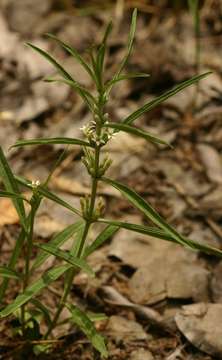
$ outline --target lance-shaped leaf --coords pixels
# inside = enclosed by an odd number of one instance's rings
[[[68,80],[75,81],[72,77],[50,54],[44,50],[30,43],[27,43],[27,45],[37,52],[53,65],[55,69],[59,72],[61,76]]]
[[[12,147],[20,147],[34,145],[43,145],[58,144],[73,145],[77,145],[89,147],[92,147],[89,143],[83,140],[79,139],[69,138],[61,137],[57,137],[55,138],[41,138],[37,139],[21,140],[17,141]]]
[[[173,237],[161,229],[143,225],[125,222],[121,222],[112,220],[103,219],[99,219],[99,222],[105,223],[110,225],[117,226],[120,228],[146,235],[156,238],[161,239],[175,243],[178,243]],[[212,255],[219,257],[222,257],[222,252],[220,249],[199,243],[196,241],[190,239],[183,236],[184,244],[185,245],[186,245],[190,248],[198,250],[206,253]]]
[[[186,242],[182,236],[172,227],[153,209],[151,205],[150,205],[138,194],[133,190],[129,188],[125,185],[113,180],[103,177],[102,180],[107,183],[109,184],[121,192],[124,197],[128,199],[131,204],[135,206],[135,208],[136,208],[141,211],[156,225],[174,238],[176,242],[183,245],[187,245]]]
[[[47,189],[47,188],[39,186],[38,189],[39,194],[40,194],[46,198],[47,198],[55,202],[64,207],[73,212],[79,216],[82,216],[80,211],[75,208],[65,201]]]
[[[148,112],[169,98],[173,96],[184,89],[196,83],[204,78],[210,74],[212,73],[210,72],[206,72],[206,73],[196,76],[192,77],[192,78],[181,83],[176,86],[172,89],[168,91],[151,101],[147,103],[137,110],[128,116],[123,120],[123,123],[127,124],[131,124],[133,122],[142,115],[147,112]]]
[[[9,262],[7,267],[11,270],[13,271],[14,270],[21,252],[23,247],[24,242],[27,234],[23,227],[17,239],[10,258]],[[1,283],[0,290],[0,303],[2,303],[10,278],[4,278],[3,282]]]
[[[7,278],[20,279],[21,276],[15,271],[11,270],[11,269],[4,266],[0,266],[0,277]]]
[[[51,83],[55,82],[64,84],[69,86],[73,88],[83,99],[87,104],[90,110],[92,110],[93,105],[97,102],[96,101],[89,91],[79,84],[70,80],[64,79],[57,79],[53,77],[47,77],[43,79],[45,80],[43,81]]]
[[[97,53],[96,62],[94,65],[94,69],[96,70],[96,77],[98,80],[98,82],[99,86],[103,86],[102,81],[103,83],[103,72],[105,56],[107,45],[107,41],[108,37],[112,30],[112,22],[109,22],[107,26],[104,34],[103,39],[100,45]]]
[[[40,185],[35,189],[38,194],[55,202],[73,212],[79,216],[81,216],[81,212],[62,199],[58,196],[53,193],[45,187]],[[32,184],[25,179],[19,176],[16,176],[15,178],[17,182],[33,190],[33,188]]]
[[[117,232],[119,228],[118,226],[114,225],[110,224],[112,225],[108,225],[96,238],[88,247],[87,246],[84,253],[84,257],[88,257],[91,254],[107,240]]]
[[[105,127],[114,129],[118,131],[122,131],[136,136],[141,137],[150,142],[156,144],[163,144],[171,147],[171,145],[167,142],[154,135],[149,133],[145,131],[126,124],[120,123],[105,123],[103,126]]]
[[[61,76],[67,80],[72,82],[74,87],[75,84],[75,89],[79,94],[87,103],[89,106],[88,101],[88,99],[86,98],[83,90],[82,89],[81,85],[66,71],[49,53],[34,45],[29,43],[27,43],[27,45],[37,52],[52,64],[57,71],[58,71]]]
[[[43,289],[56,280],[66,271],[72,266],[67,264],[65,265],[61,265],[53,268],[43,274],[42,277],[26,288],[22,294],[18,295],[14,301],[3,309],[0,313],[0,318],[6,317],[14,312],[23,305],[29,301],[33,298]]]
[[[54,35],[50,33],[49,33],[45,35],[49,36],[48,37],[54,40],[58,43],[71,55],[78,61],[78,63],[82,65],[83,67],[94,81],[94,76],[93,72],[91,68],[83,58],[78,52],[76,49],[64,42]]]
[[[66,251],[59,249],[56,247],[50,244],[35,244],[35,246],[36,246],[52,255],[53,255],[58,258],[67,262],[72,265],[72,266],[77,267],[83,270],[88,274],[91,276],[95,276],[94,272],[88,264],[82,259],[76,257],[72,255]]]
[[[68,304],[66,306],[69,310],[72,316],[72,319],[75,324],[79,327],[88,338],[94,347],[100,352],[101,356],[107,358],[108,355],[103,336],[98,333],[93,323],[85,313],[75,306]]]
[[[15,245],[14,247],[7,267],[11,270],[14,270],[18,261],[21,252],[23,248],[23,245],[28,234],[27,233],[24,228],[22,228],[18,237],[16,240]],[[9,281],[10,279],[9,278],[5,278],[2,283],[0,287],[0,303],[1,303],[3,299],[8,286]],[[37,199],[35,195],[35,208],[37,212],[37,208],[40,206],[41,200],[41,196]],[[27,218],[27,222],[28,226],[29,226],[31,218],[31,212]],[[32,198],[31,201],[32,203]]]
[[[137,9],[134,9],[132,16],[131,25],[128,39],[126,55],[124,57],[121,63],[120,64],[119,68],[113,79],[115,79],[119,77],[128,60],[130,56],[132,51],[136,28],[137,14]]]
[[[94,55],[94,53],[95,47],[91,49],[89,53],[91,60],[93,70],[94,74],[94,80],[96,84],[97,89],[100,93],[100,91],[103,87],[103,70],[104,66],[105,54],[107,46],[107,39],[112,29],[112,22],[109,22],[107,26],[101,43],[99,46],[98,50],[96,50]]]
[[[97,313],[87,312],[87,315],[92,322],[103,321],[108,319],[108,316],[106,314],[102,313]]]
[[[43,304],[42,302],[37,299],[33,298],[35,299],[31,299],[30,301],[43,315],[45,319],[48,326],[50,326],[52,322],[51,320],[50,313],[49,309],[44,305]]]
[[[4,197],[14,199],[20,199],[28,202],[29,203],[28,199],[27,199],[23,196],[19,194],[14,193],[6,191],[0,190],[0,197]]]
[[[121,81],[133,79],[138,78],[146,78],[150,77],[150,75],[145,73],[131,73],[127,74],[121,75],[116,78],[110,80],[106,82],[105,86],[106,90],[107,90],[115,84]]]
[[[1,147],[0,148],[0,177],[1,177],[5,187],[6,191],[16,194],[21,195],[20,192],[18,185],[13,174],[5,156]],[[26,230],[26,216],[23,201],[23,199],[18,198],[14,197],[12,200],[15,207],[19,216],[21,223],[25,230]]]
[[[77,232],[84,226],[84,222],[80,220],[80,221],[77,222],[69,226],[62,231],[55,235],[52,239],[48,244],[53,246],[53,247],[57,248],[61,246],[68,240]],[[41,251],[39,255],[36,258],[33,264],[32,269],[38,268],[47,260],[50,255],[50,254],[44,251]]]

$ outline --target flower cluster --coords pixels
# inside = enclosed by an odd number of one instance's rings
[[[102,147],[103,146],[111,139],[112,139],[115,134],[115,130],[107,128],[108,127],[102,127],[100,131],[100,134],[97,133],[96,128],[97,123],[96,120],[92,120],[94,121],[91,121],[86,125],[79,129],[82,130],[84,135],[91,145],[95,146],[94,145]],[[104,117],[105,121],[104,124],[108,124],[108,119],[107,121],[108,114],[105,114]]]
[[[80,201],[82,212],[83,217],[87,220],[90,219],[90,221],[94,222],[95,221],[103,215],[105,210],[105,203],[103,198],[101,197],[99,197],[99,198],[94,209],[93,210],[92,214],[90,214],[90,207],[91,199],[89,195],[86,196],[81,198],[80,197]]]

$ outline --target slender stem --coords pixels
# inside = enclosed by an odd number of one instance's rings
[[[98,179],[97,175],[99,167],[100,151],[100,147],[96,145],[95,150],[95,175],[92,179],[91,192],[89,212],[89,216],[85,223],[84,231],[82,237],[79,248],[77,253],[77,257],[81,257],[84,247],[85,242],[87,237],[90,226],[92,222],[93,213],[95,205],[97,191]],[[76,274],[77,270],[74,268],[68,272],[67,277],[65,284],[64,291],[59,303],[58,308],[53,319],[51,324],[48,329],[43,339],[47,339],[50,334],[55,327],[58,321],[60,315],[65,305],[65,303],[70,292],[73,281],[73,279]]]
[[[33,204],[31,208],[30,217],[30,222],[29,231],[27,239],[27,245],[26,249],[27,249],[25,266],[25,270],[23,282],[23,293],[28,284],[29,284],[30,272],[30,261],[32,252],[33,244],[33,235],[34,221],[36,210],[36,206]],[[26,304],[24,304],[21,308],[21,316],[22,330],[24,336],[25,330],[25,308]]]

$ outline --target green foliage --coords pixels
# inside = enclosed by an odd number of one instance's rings
[[[1,310],[0,317],[5,317],[19,312],[19,319],[23,336],[28,340],[34,336],[41,336],[44,340],[50,336],[55,327],[59,325],[60,314],[65,306],[69,309],[72,321],[82,330],[91,342],[93,347],[104,357],[108,356],[104,339],[96,330],[93,321],[101,319],[101,315],[90,315],[73,305],[69,305],[68,298],[74,277],[81,269],[91,276],[95,274],[86,261],[87,257],[122,228],[172,242],[213,255],[222,256],[221,251],[186,238],[169,224],[136,192],[125,185],[106,177],[107,169],[111,166],[112,160],[109,155],[103,156],[101,150],[116,135],[121,131],[143,138],[152,143],[160,145],[169,145],[168,143],[154,135],[133,126],[132,123],[145,113],[153,109],[172,96],[205,78],[209,73],[198,75],[181,83],[153,100],[148,102],[118,123],[110,122],[109,117],[105,110],[112,88],[120,81],[135,78],[147,77],[150,75],[137,73],[124,74],[123,71],[128,61],[132,51],[136,28],[137,10],[134,10],[125,55],[112,78],[104,82],[104,74],[106,67],[106,61],[107,41],[112,29],[112,23],[108,24],[100,45],[90,50],[90,63],[72,47],[51,34],[47,35],[64,48],[70,56],[82,66],[94,83],[93,91],[86,89],[74,79],[52,55],[32,44],[28,44],[31,48],[50,62],[58,74],[58,78],[47,77],[46,81],[52,82],[56,81],[64,83],[79,94],[92,114],[92,120],[82,128],[84,139],[58,137],[54,138],[23,140],[18,140],[14,146],[18,147],[32,145],[59,144],[81,146],[83,154],[82,163],[86,168],[91,178],[91,194],[80,199],[80,206],[78,210],[65,201],[48,188],[49,182],[53,172],[63,158],[64,154],[59,158],[45,182],[41,185],[39,181],[31,181],[14,175],[0,147],[0,174],[4,187],[0,192],[0,196],[7,197],[12,200],[19,216],[21,224],[21,231],[11,255],[8,265],[0,267],[0,275],[4,278],[0,288],[0,302],[4,302],[4,296],[11,279],[19,281],[23,285],[20,294],[8,305]],[[65,228],[45,244],[39,244],[33,243],[34,226],[35,217],[41,202],[45,197],[81,217],[79,221]],[[103,200],[97,197],[97,188],[100,181],[107,183],[117,189],[134,207],[140,211],[153,223],[154,227],[103,219],[105,208]],[[64,290],[53,314],[37,297],[41,292],[64,274]],[[61,265],[52,266],[35,281],[31,283],[31,274],[45,262],[49,256],[54,256]],[[87,244],[89,230],[96,221],[107,225],[91,243]],[[16,264],[22,255],[25,259],[24,270],[21,276],[16,272]],[[31,200],[27,200],[20,191],[21,186],[30,189],[32,194]],[[40,330],[40,318],[44,318],[48,329],[42,337]],[[72,242],[69,251],[64,251],[60,247],[71,238]],[[23,201],[28,201],[29,207],[26,214]],[[39,346],[35,351],[41,351]],[[30,261],[34,257],[33,263]]]
[[[70,311],[72,318],[73,322],[79,326],[79,327],[85,334],[89,339],[94,347],[99,351],[104,358],[107,358],[108,355],[105,344],[104,339],[101,335],[99,335],[93,323],[87,315],[82,311],[78,308],[72,305],[67,304],[66,306]]]

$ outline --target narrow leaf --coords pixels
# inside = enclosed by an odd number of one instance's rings
[[[43,81],[52,83],[53,82],[62,83],[67,85],[73,88],[83,99],[87,104],[90,110],[92,110],[92,107],[96,102],[94,98],[87,89],[86,89],[78,83],[65,79],[57,79],[53,77],[48,77],[43,79],[45,80]]]
[[[150,75],[145,73],[128,73],[130,74],[121,75],[116,78],[112,79],[106,83],[106,89],[110,89],[108,88],[111,87],[115,84],[121,81],[128,80],[136,78],[146,78],[150,77]]]
[[[64,207],[73,212],[79,216],[81,216],[81,212],[62,199],[47,189],[47,188],[39,186],[38,189],[39,194],[40,194],[46,198],[47,198],[55,202]]]
[[[84,222],[86,221],[82,222],[82,226],[80,227],[79,228],[75,235],[74,239],[70,252],[70,254],[76,257],[78,256],[79,257],[81,245],[82,244],[82,240],[85,229],[86,223]]]
[[[78,52],[78,51],[69,45],[59,39],[59,38],[52,34],[48,33],[47,36],[56,41],[71,55],[78,61],[78,63],[82,65],[83,67],[87,72],[94,81],[94,75],[92,70],[90,67],[83,58]]]
[[[102,44],[104,44],[106,47],[107,40],[112,30],[113,26],[113,25],[112,21],[110,21],[107,26],[103,37]]]
[[[96,275],[95,274],[89,265],[82,259],[80,259],[63,250],[59,249],[56,247],[50,244],[36,244],[36,246],[54,256],[67,262],[73,266],[77,267],[83,270],[88,274],[92,276]]]
[[[109,184],[121,192],[123,196],[129,200],[136,208],[144,213],[152,222],[174,238],[176,242],[183,245],[187,245],[186,242],[182,236],[173,228],[153,209],[151,205],[150,205],[138,194],[133,190],[122,184],[116,181],[106,178],[103,177],[102,180],[105,182]]]
[[[48,308],[44,305],[43,306],[42,302],[37,299],[31,299],[30,302],[39,310],[40,310],[44,317],[48,326],[50,326],[52,321],[51,322],[50,312]]]
[[[27,45],[37,52],[49,61],[56,69],[65,79],[70,80],[75,82],[75,81],[69,73],[53,58],[49,53],[34,45],[30,43],[27,43]]]
[[[72,305],[71,305],[66,304],[68,305],[66,305],[70,312],[71,313],[73,322],[78,325],[78,326],[84,333],[88,338],[94,347],[100,352],[101,356],[107,358],[108,356],[107,350],[105,344],[104,338],[98,333],[93,323],[85,313],[78,308]]]
[[[28,43],[27,44],[27,45],[44,57],[53,65],[60,74],[62,77],[71,82],[73,86],[75,89],[83,99],[84,100],[86,101],[88,106],[90,106],[90,105],[87,98],[86,98],[84,93],[81,88],[81,85],[64,69],[49,53],[32,44]]]
[[[10,258],[9,262],[7,267],[11,270],[14,270],[21,252],[23,247],[24,242],[27,234],[23,227],[22,227],[19,235],[17,239]],[[0,286],[0,304],[2,303],[4,296],[8,286],[9,280],[9,278],[4,278],[4,279]]]
[[[51,269],[45,273],[44,273],[42,277],[26,288],[22,294],[18,295],[14,301],[3,309],[0,313],[0,318],[6,317],[7,316],[14,312],[23,305],[29,301],[35,296],[44,288],[48,286],[51,283],[58,279],[63,273],[69,269],[71,265],[60,265]]]
[[[37,190],[38,194],[42,195],[42,196],[51,200],[57,203],[73,212],[79,216],[81,216],[81,212],[62,199],[61,198],[50,191],[45,187],[43,186],[38,186],[36,190]],[[16,181],[32,190],[32,185],[30,182],[23,178],[19,176],[15,176]]]
[[[133,46],[133,43],[135,35],[136,28],[137,14],[137,9],[134,9],[132,16],[130,31],[127,46],[127,51],[125,56],[121,63],[119,68],[115,76],[114,75],[114,79],[118,78],[126,64],[131,54]]]
[[[145,131],[131,126],[126,124],[120,123],[106,123],[102,126],[109,128],[115,129],[119,131],[121,131],[132,134],[136,136],[141,137],[150,142],[156,144],[163,144],[171,147],[171,145],[167,142],[161,139],[156,136]]]
[[[105,223],[110,225],[117,226],[120,228],[146,235],[156,238],[161,239],[172,242],[177,243],[177,242],[172,236],[168,234],[164,231],[158,228],[136,224],[124,222],[115,221],[113,220],[99,219],[99,222]],[[183,237],[184,241],[188,247],[216,256],[222,257],[222,252],[221,250],[198,242],[185,237]]]
[[[133,122],[143,114],[151,110],[169,98],[173,96],[184,89],[196,83],[210,74],[212,72],[208,72],[201,75],[195,76],[192,78],[181,83],[172,89],[166,92],[155,99],[147,103],[137,110],[128,116],[123,120],[123,123],[127,124],[131,124]]]
[[[1,147],[0,148],[0,177],[1,177],[5,187],[6,191],[16,194],[21,195],[16,181],[14,176],[9,165]],[[25,230],[26,230],[26,216],[24,207],[23,200],[17,197],[13,198],[13,203],[16,209],[20,219],[21,223]]]
[[[12,270],[11,269],[4,266],[0,266],[0,277],[8,278],[19,279],[20,279],[20,275],[16,272]]]
[[[62,231],[55,235],[52,239],[48,244],[53,246],[53,247],[57,248],[61,246],[68,240],[77,232],[82,228],[84,224],[81,220],[77,222],[76,223],[69,226]],[[33,264],[32,269],[38,268],[40,266],[47,260],[50,255],[50,254],[42,250],[35,260]]]
[[[119,228],[123,228],[127,230],[136,232],[153,237],[166,240],[169,241],[175,242],[175,240],[169,235],[164,231],[158,228],[131,223],[112,220],[103,219],[99,219],[98,222],[109,224],[110,226],[114,226]]]
[[[106,320],[108,319],[107,315],[103,313],[96,313],[88,312],[87,315],[92,322],[94,322]]]
[[[83,140],[79,139],[58,137],[59,138],[41,138],[37,139],[21,140],[17,141],[12,147],[17,147],[33,145],[42,145],[57,144],[76,145],[84,146],[88,147],[92,147],[89,143]]]
[[[19,194],[14,193],[6,191],[0,191],[0,197],[3,197],[15,199],[19,199],[29,202],[26,198]]]
[[[107,240],[117,232],[119,228],[118,226],[114,225],[110,224],[112,225],[108,225],[97,237],[85,250],[84,254],[84,258],[89,256],[92,253],[99,247]]]

